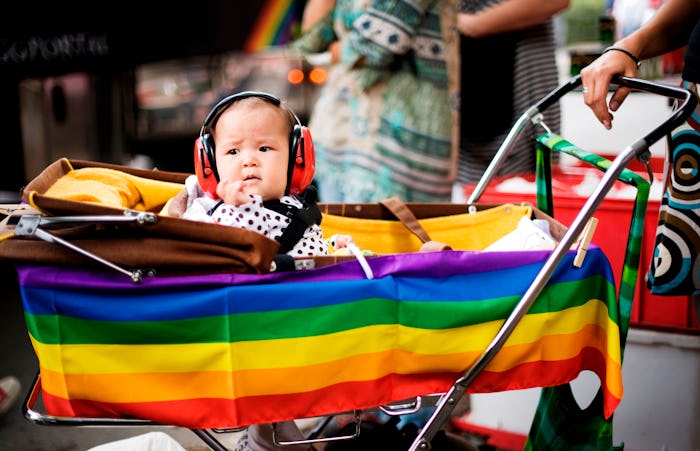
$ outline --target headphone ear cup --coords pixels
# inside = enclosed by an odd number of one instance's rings
[[[214,150],[211,144],[211,135],[205,133],[195,141],[194,152],[195,173],[197,177],[200,186],[205,193],[210,197],[214,199],[218,199],[216,192],[219,179],[216,167]]]
[[[298,125],[292,130],[296,135],[292,141],[295,145],[294,154],[294,163],[289,192],[292,194],[301,194],[311,183],[315,173],[315,156],[313,143],[310,131],[307,127]]]

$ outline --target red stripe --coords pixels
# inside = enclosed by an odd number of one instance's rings
[[[373,381],[341,383],[315,391],[293,394],[245,397],[234,400],[226,399],[199,399],[138,403],[107,403],[75,399],[68,400],[43,392],[43,401],[49,414],[59,416],[95,418],[127,418],[132,417],[146,419],[159,423],[199,429],[235,427],[342,412],[351,410],[368,408],[419,395],[446,391],[459,375],[455,374],[391,375]]]
[[[125,418],[132,417],[150,420],[159,423],[198,429],[235,427],[331,414],[374,407],[417,396],[447,391],[461,374],[447,373],[417,375],[390,375],[373,381],[341,383],[314,391],[294,394],[255,396],[236,399],[196,399],[138,403],[109,403],[79,400],[68,400],[43,392],[43,400],[49,414],[59,416],[97,418]],[[585,348],[580,355],[572,359],[550,362],[539,361],[520,365],[502,373],[482,371],[467,390],[471,393],[490,392],[559,385],[576,378],[582,369],[590,369],[600,377],[605,375],[605,362],[603,356],[594,348]],[[606,417],[612,414],[620,401],[604,387]]]
[[[586,347],[578,355],[570,359],[554,361],[540,361],[521,364],[505,372],[500,373],[490,372],[486,370],[482,371],[467,390],[470,393],[490,393],[490,392],[554,386],[564,384],[578,377],[579,373],[584,369],[592,371],[598,375],[599,379],[605,381],[606,368],[604,358],[596,348]],[[621,400],[611,393],[608,387],[603,385],[605,412],[606,419],[611,416]]]

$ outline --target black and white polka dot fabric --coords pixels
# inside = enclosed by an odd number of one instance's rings
[[[195,176],[189,176],[186,182],[188,194],[187,209],[183,215],[184,219],[201,221],[242,228],[260,233],[271,239],[278,239],[290,223],[290,219],[284,215],[265,207],[260,196],[251,196],[251,202],[237,206],[223,203],[219,205],[220,201],[214,200],[205,195],[200,189]],[[328,255],[328,246],[323,237],[321,229],[318,225],[314,224],[308,227],[304,234],[288,254],[292,256]],[[285,196],[280,199],[281,203],[299,208],[303,207],[302,203],[297,199],[291,196]]]

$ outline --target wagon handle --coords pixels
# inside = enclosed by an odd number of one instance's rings
[[[689,90],[620,77],[614,81],[632,89],[648,90],[675,98],[684,100],[682,105],[660,126],[626,148],[615,158],[591,196],[586,201],[562,239],[549,256],[531,284],[502,325],[494,338],[474,364],[453,385],[440,399],[434,412],[421,430],[408,451],[429,450],[431,440],[449,418],[457,403],[477,376],[494,358],[549,281],[552,275],[600,204],[622,172],[633,159],[649,152],[649,146],[676,127],[691,115],[697,104],[697,99]],[[551,93],[524,114],[518,122],[521,126],[517,133],[512,129],[505,141],[517,138],[524,127],[524,123],[528,118],[535,122],[541,118],[540,108],[545,108],[561,98],[565,94],[581,84],[580,77],[574,77],[570,81]],[[477,199],[512,146],[513,142],[502,145],[468,202],[471,203],[475,193]]]
[[[629,88],[635,90],[660,95],[682,101],[679,107],[662,123],[632,145],[636,149],[636,157],[644,163],[648,158],[648,148],[661,139],[691,115],[697,105],[697,99],[693,93],[685,88],[652,82],[645,80],[620,76],[613,76],[612,84]],[[520,137],[528,122],[537,125],[543,125],[542,114],[545,110],[557,102],[565,95],[582,85],[580,74],[568,80],[525,111],[515,123],[499,148],[493,159],[467,200],[468,205],[476,203],[484,192],[488,184],[493,178]]]

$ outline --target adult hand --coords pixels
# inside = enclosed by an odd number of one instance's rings
[[[593,112],[606,129],[611,129],[613,117],[612,112],[617,111],[629,93],[629,88],[619,87],[610,98],[609,103],[606,102],[612,77],[617,74],[629,77],[637,77],[637,66],[629,56],[619,51],[608,51],[580,71],[583,89],[583,101]]]

